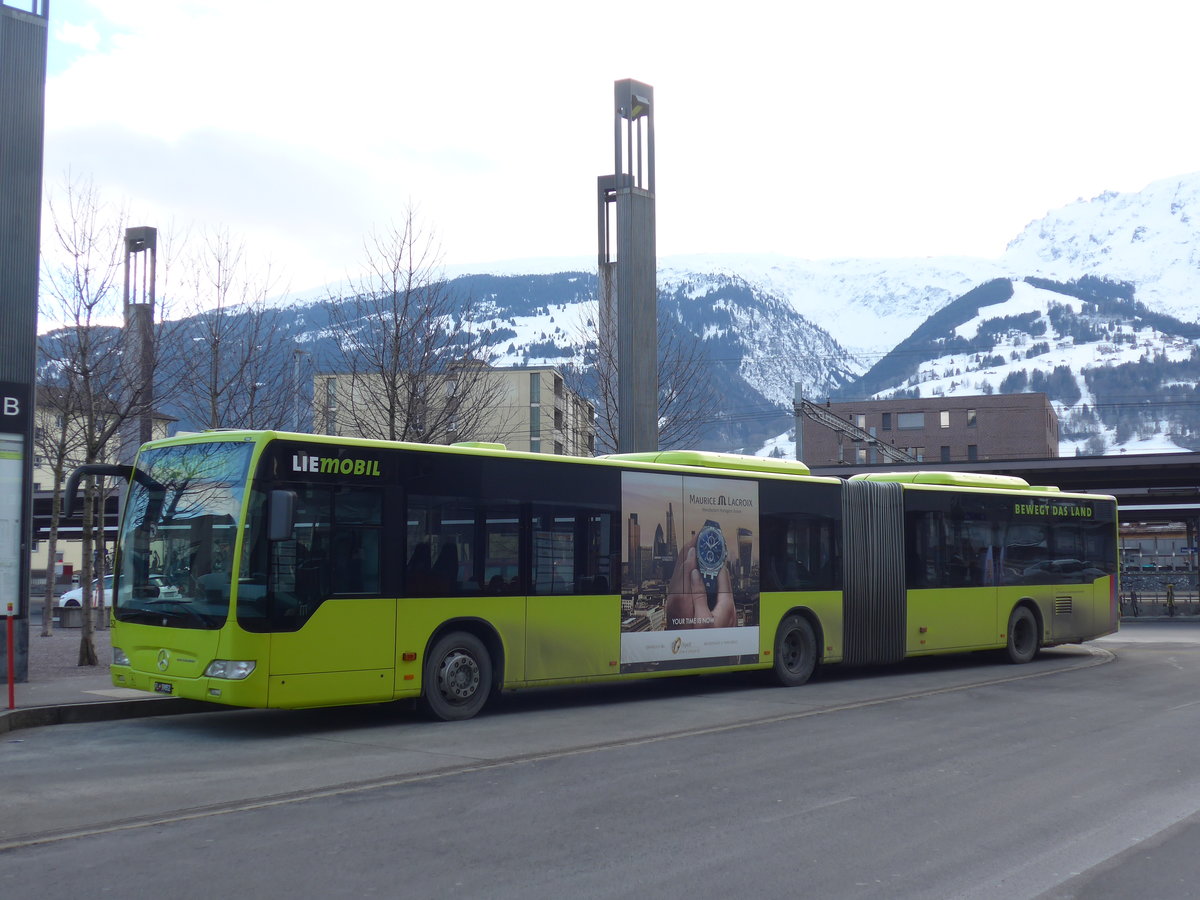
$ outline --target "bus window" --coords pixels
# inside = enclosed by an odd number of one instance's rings
[[[478,582],[480,586],[501,583],[507,585],[506,593],[524,593],[521,580],[519,546],[520,520],[518,507],[514,504],[510,507],[489,507],[484,520],[484,532],[485,548],[483,573]]]
[[[470,596],[485,593],[515,594],[523,592],[520,576],[520,517],[518,504],[494,503],[485,507],[464,498],[413,495],[409,497],[407,536],[409,557],[404,592],[408,597]]]
[[[533,548],[531,593],[549,595],[574,593],[575,579],[575,542],[576,520],[574,516],[549,513],[533,515]]]
[[[966,499],[951,495],[916,491],[906,494],[905,528],[907,583],[908,588],[979,587],[996,584],[993,533],[986,508],[974,498]]]
[[[976,587],[994,584],[989,557],[991,546],[991,528],[982,516],[982,512],[955,507],[945,523],[944,533],[946,544],[943,553],[946,563],[942,576],[941,585],[945,587]]]
[[[382,524],[383,494],[377,490],[348,487],[338,487],[333,494],[333,518],[330,531],[332,553],[330,586],[333,595],[379,594],[381,587],[381,542],[380,535]]]
[[[354,487],[325,485],[296,486],[295,526],[293,539],[268,543],[265,538],[263,493],[253,499],[247,528],[257,536],[254,545],[245,547],[239,579],[238,619],[246,630],[297,631],[323,603],[338,595],[379,595],[382,583],[381,562],[382,492]]]
[[[1108,575],[1116,574],[1112,560],[1116,557],[1113,527],[1111,523],[1098,522],[1081,527],[1083,551],[1081,558],[1083,562],[1082,578],[1087,582]]]
[[[462,593],[461,573],[472,573],[476,530],[476,514],[473,505],[459,498],[413,495],[408,502],[407,545],[409,555],[404,586],[404,594],[409,597],[454,596]]]
[[[768,591],[825,590],[836,589],[839,583],[840,568],[835,527],[837,523],[831,518],[807,514],[796,513],[792,514],[763,514],[761,522],[763,538],[761,566],[762,570],[762,589]]]
[[[941,587],[943,573],[946,565],[945,554],[945,543],[942,514],[935,511],[909,511],[905,513],[906,582],[909,589]]]
[[[609,594],[611,581],[612,514],[607,512],[592,512],[562,505],[534,504],[532,518],[532,566],[530,593],[542,595],[593,594]]]
[[[1048,527],[1040,523],[1015,523],[1009,525],[1001,555],[1001,564],[1004,584],[1023,584],[1050,583],[1047,565],[1050,558],[1050,545]]]

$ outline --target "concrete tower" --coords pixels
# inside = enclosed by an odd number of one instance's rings
[[[12,659],[7,656],[7,640],[0,641],[0,681],[6,681],[11,666],[14,681],[27,681],[29,562],[30,558],[33,404],[36,346],[39,240],[42,184],[48,0],[26,0],[22,10],[0,0],[0,314],[5,326],[0,331],[0,616],[12,614],[7,627],[15,628]]]
[[[656,308],[656,225],[655,221],[653,95],[652,86],[630,79],[615,82],[614,113],[615,174],[598,178],[598,220],[601,339],[616,348],[618,415],[618,452],[636,452],[658,449],[658,398]]]

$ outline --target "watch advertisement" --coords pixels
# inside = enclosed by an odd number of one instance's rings
[[[731,665],[758,662],[759,612],[758,484],[754,481],[627,471],[622,478],[622,513],[625,530],[622,571],[621,672],[638,672]]]

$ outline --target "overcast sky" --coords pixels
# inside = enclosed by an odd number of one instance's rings
[[[226,227],[300,290],[340,280],[358,267],[364,232],[397,219],[411,200],[439,235],[444,261],[455,266],[524,258],[596,256],[595,176],[613,172],[613,81],[634,77],[655,89],[658,253],[769,252],[804,258],[961,255],[996,257],[1027,223],[1064,204],[1109,190],[1134,191],[1157,179],[1200,170],[1196,53],[1200,6],[1155,0],[888,2],[608,2],[309,0],[52,0],[47,98],[45,188],[53,192],[68,171],[91,176],[110,201],[126,203],[136,225]]]

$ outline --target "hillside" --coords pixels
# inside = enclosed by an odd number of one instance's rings
[[[659,328],[697,346],[707,365],[715,402],[701,444],[706,449],[788,454],[795,392],[811,397],[928,396],[1046,390],[1061,415],[1064,454],[1200,448],[1200,325],[1200,173],[1158,182],[1135,194],[1108,193],[1050,212],[1017,234],[1000,259],[807,260],[775,256],[713,255],[665,258],[659,261]],[[591,362],[587,345],[596,321],[596,278],[587,260],[494,263],[488,273],[463,272],[447,279],[448,290],[476,305],[479,327],[495,365],[557,365],[586,390]],[[291,347],[303,347],[316,370],[332,365],[326,312],[318,302],[297,300],[279,310],[287,341],[275,365],[291,367]],[[190,427],[187,409],[172,410],[183,428]]]
[[[1152,311],[1135,299],[1134,286],[1088,277],[1067,284],[1033,276],[1017,282],[1002,279],[990,282],[944,308],[844,392],[856,396],[942,396],[1043,391],[1061,416],[1062,454],[1136,451],[1140,449],[1200,449],[1200,326]]]

